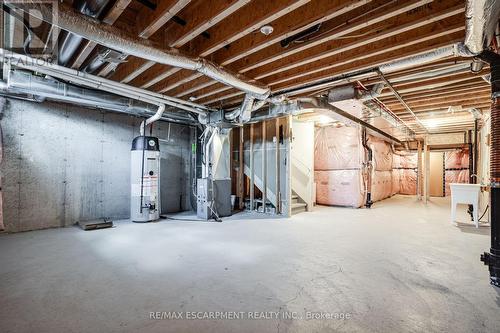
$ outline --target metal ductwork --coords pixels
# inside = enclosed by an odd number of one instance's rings
[[[466,34],[464,44],[468,51],[476,55],[488,48],[491,42],[494,37],[494,33],[497,27],[500,13],[500,1],[496,0],[467,0],[466,5],[466,10],[465,14],[466,20]]]
[[[232,111],[225,113],[224,118],[229,121],[233,121],[239,118],[239,123],[244,123],[248,122],[251,118],[253,112],[259,109],[264,106],[268,102],[265,100],[255,101],[255,98],[249,95],[246,95],[244,100],[241,106]]]
[[[343,123],[348,126],[363,126],[372,134],[390,141],[394,143],[401,144],[400,140],[357,117],[337,107],[330,104],[328,98],[324,97],[302,97],[292,100],[282,102],[278,104],[271,104],[269,108],[269,113],[267,117],[259,117],[254,120],[264,120],[268,118],[278,117],[284,115],[298,115],[304,113],[313,112],[317,114],[324,115]]]
[[[364,101],[376,98],[380,95],[384,87],[384,83],[380,83],[373,85],[372,90],[363,90],[358,88],[353,85],[348,85],[335,88],[329,90],[328,95],[328,99],[329,103],[331,103],[353,99]]]
[[[104,65],[108,63],[111,63],[115,65],[126,62],[126,55],[122,53],[109,49],[102,49],[82,70],[88,73],[93,73],[95,72]]]
[[[453,45],[442,47],[432,51],[419,54],[385,64],[378,67],[378,70],[384,74],[399,71],[433,62],[446,58],[451,57],[458,57],[456,56],[468,57],[473,55],[460,43]]]
[[[66,81],[76,84],[82,85],[86,87],[99,90],[152,104],[158,105],[165,104],[180,109],[199,114],[205,114],[210,109],[205,106],[173,97],[167,96],[113,81],[100,77],[47,62],[40,64],[36,59],[0,49],[0,60],[9,61],[11,65],[31,71],[40,73]]]
[[[222,67],[202,58],[196,58],[181,54],[176,48],[162,48],[155,46],[153,42],[133,36],[125,33],[121,30],[111,26],[103,24],[96,20],[82,15],[64,3],[59,3],[59,14],[56,20],[52,20],[51,16],[50,9],[42,4],[37,3],[33,3],[39,11],[26,11],[28,14],[43,20],[52,21],[56,21],[50,23],[54,24],[60,28],[80,36],[94,42],[108,47],[114,50],[158,63],[190,70],[197,71],[223,84],[228,85],[245,92],[257,99],[263,100],[268,97],[270,90],[267,86],[259,85],[228,71]],[[6,5],[18,8],[23,9],[23,3],[5,1]]]
[[[33,75],[26,72],[12,71],[7,84],[0,86],[0,90],[7,94],[25,94],[38,96],[58,101],[66,102],[80,105],[141,116],[149,116],[153,113],[157,112],[153,117],[149,118],[149,123],[162,118],[163,111],[159,115],[157,111],[158,106],[115,95],[110,93],[106,93],[96,90],[88,89],[65,83],[52,79]],[[163,120],[192,123],[193,119],[187,115],[178,113],[169,113]]]
[[[474,59],[473,60],[470,64],[470,71],[475,74],[481,72],[484,66],[484,62]]]
[[[58,63],[62,65],[67,65],[74,55],[81,43],[83,38],[81,36],[77,35],[67,32],[64,37],[60,43],[58,53]],[[90,17],[97,19],[109,2],[109,0],[87,0],[85,1],[79,0],[73,2],[74,8],[79,12]]]

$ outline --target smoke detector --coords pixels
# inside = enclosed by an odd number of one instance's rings
[[[260,30],[261,33],[267,36],[269,35],[273,32],[274,28],[270,25],[265,25],[261,27]]]

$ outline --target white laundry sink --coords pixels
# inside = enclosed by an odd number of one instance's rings
[[[479,225],[478,217],[479,203],[479,196],[481,189],[482,184],[472,184],[454,183],[450,183],[451,193],[451,221],[454,225],[456,217],[456,208],[457,204],[469,204],[473,206],[473,214],[474,222],[477,228]]]

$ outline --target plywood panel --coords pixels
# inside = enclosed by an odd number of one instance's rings
[[[443,170],[444,156],[442,152],[431,152],[430,155],[430,196],[439,197],[444,197],[443,188]]]

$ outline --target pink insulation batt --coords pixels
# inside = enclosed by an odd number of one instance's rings
[[[315,146],[315,170],[332,170],[355,169],[360,169],[364,157],[364,153],[361,141],[361,137],[359,129],[354,127],[337,127],[329,126],[316,129]]]
[[[372,150],[373,162],[374,170],[379,171],[388,171],[392,170],[393,166],[393,156],[391,147],[389,143],[380,139],[370,136],[368,143]]]
[[[400,155],[400,167],[403,168],[417,168],[417,161],[418,159],[417,154],[409,154],[405,155]]]
[[[401,174],[400,175],[400,194],[411,195],[416,195],[417,183],[417,171],[412,169],[400,169]]]
[[[392,195],[392,170],[390,171],[374,171],[372,175],[371,199],[373,201],[379,201],[389,197]]]
[[[392,190],[391,188],[392,195],[398,194],[400,191],[401,186],[400,185],[401,171],[397,169],[395,169],[391,171],[392,173]]]
[[[358,208],[362,206],[364,202],[364,187],[362,171],[360,170],[332,170],[330,171],[315,171],[315,178],[317,190],[317,194],[316,201],[318,204],[329,205],[348,206]]]
[[[401,168],[401,156],[398,154],[393,154],[393,168]]]
[[[464,149],[463,150],[451,151],[445,152],[445,169],[453,169],[468,168],[469,166],[469,155],[468,150]]]
[[[453,183],[469,183],[469,171],[470,170],[467,169],[463,170],[445,170],[445,195],[447,196],[451,195],[450,185],[448,184]]]

